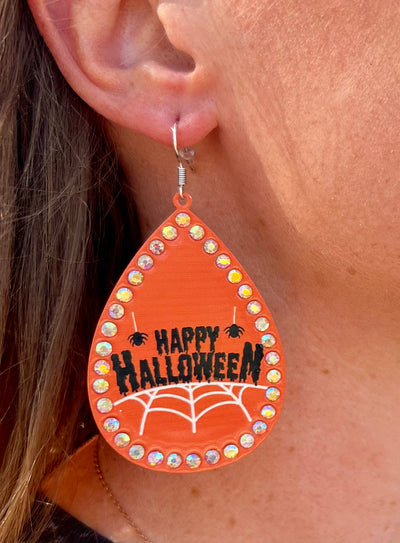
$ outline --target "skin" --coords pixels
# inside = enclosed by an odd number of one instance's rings
[[[395,543],[400,535],[399,417],[400,347],[398,328],[400,307],[399,162],[399,85],[400,13],[396,2],[327,0],[293,1],[220,0],[167,3],[152,2],[145,28],[156,36],[168,35],[169,45],[161,40],[152,60],[160,65],[145,83],[167,98],[155,129],[144,113],[139,124],[130,104],[125,119],[86,87],[82,72],[95,85],[83,61],[74,64],[62,48],[63,39],[74,52],[74,44],[42,22],[46,2],[29,2],[35,18],[70,84],[105,117],[136,200],[143,234],[148,236],[171,211],[176,162],[169,139],[169,129],[177,115],[177,103],[182,103],[181,145],[193,144],[197,152],[196,172],[188,176],[194,211],[224,240],[250,273],[274,316],[285,348],[288,386],[284,410],[274,432],[253,454],[222,470],[186,476],[156,473],[131,466],[103,443],[100,448],[100,461],[105,477],[120,502],[152,542],[181,541],[188,543],[258,541],[268,543],[333,542]],[[92,467],[78,454],[74,463],[83,474],[64,499],[59,489],[56,500],[66,509],[116,542],[139,541],[107,499]],[[115,54],[107,65],[121,65],[122,48],[127,66],[135,57],[139,89],[141,58],[132,53],[133,33],[117,34],[116,26],[110,34]],[[89,36],[108,22],[104,14],[89,23],[78,10],[70,28],[86,34],[93,65],[101,56]],[[116,68],[107,84],[122,95],[134,92]],[[104,98],[106,85],[99,70],[96,89]],[[134,5],[127,3],[132,22],[138,21]],[[83,498],[89,487],[95,498],[89,504]],[[48,482],[48,494],[54,497],[56,483]]]

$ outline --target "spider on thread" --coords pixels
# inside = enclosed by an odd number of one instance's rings
[[[236,306],[234,306],[233,319],[233,324],[225,328],[224,331],[228,336],[230,338],[237,338],[241,336],[245,330],[243,327],[236,324]]]
[[[128,339],[132,346],[139,346],[145,343],[148,338],[148,334],[139,332],[137,328],[135,317],[133,312],[131,312],[135,331],[133,334],[129,335]]]

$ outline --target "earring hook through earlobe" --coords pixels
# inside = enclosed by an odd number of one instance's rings
[[[177,143],[177,123],[176,121],[171,129],[173,137],[173,144],[175,152],[178,162],[177,173],[178,171],[178,188],[180,199],[184,199],[183,193],[183,189],[186,183],[186,170],[182,164]]]
[[[178,161],[180,167],[183,167],[177,143],[177,123],[176,121],[171,129],[173,137],[173,146],[175,151],[176,157]]]

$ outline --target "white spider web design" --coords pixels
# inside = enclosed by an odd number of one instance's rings
[[[142,405],[144,409],[139,432],[139,435],[143,435],[148,415],[153,412],[165,412],[174,414],[189,421],[191,425],[193,434],[197,433],[197,422],[207,413],[215,409],[225,405],[235,405],[240,408],[244,416],[251,422],[252,419],[242,400],[243,394],[246,389],[251,388],[265,390],[269,387],[244,383],[212,382],[206,382],[204,383],[195,383],[177,384],[158,387],[132,394],[114,402],[114,407],[127,401],[136,401]],[[190,408],[190,415],[178,410],[158,405],[156,404],[166,398],[171,398],[181,401],[183,407],[188,405]],[[196,413],[196,404],[203,398],[212,396],[222,396],[222,400],[218,401],[207,407],[198,413]],[[184,391],[187,395],[186,397],[174,392],[174,389],[180,392]],[[218,388],[218,390],[206,391],[210,387]]]

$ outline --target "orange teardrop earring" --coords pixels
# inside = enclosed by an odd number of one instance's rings
[[[259,445],[272,429],[280,413],[285,385],[284,361],[279,336],[267,306],[246,271],[220,239],[191,211],[192,198],[184,190],[186,175],[177,143],[177,124],[172,129],[174,147],[178,161],[178,191],[172,200],[176,210],[156,230],[135,255],[117,283],[102,313],[95,332],[89,360],[88,375],[89,398],[94,417],[101,433],[107,442],[126,459],[144,467],[174,473],[208,470],[226,465],[245,456]],[[189,160],[193,155],[186,149]]]

